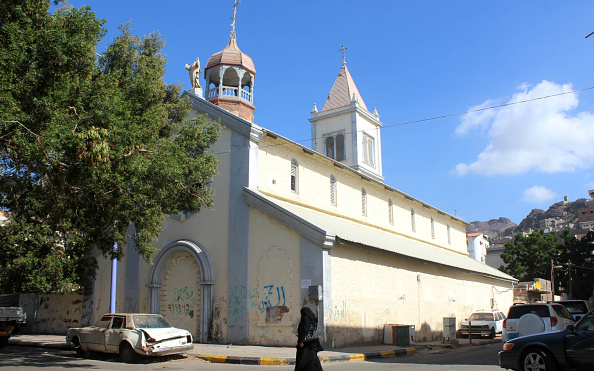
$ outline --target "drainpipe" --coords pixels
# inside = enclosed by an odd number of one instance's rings
[[[116,310],[116,302],[117,280],[117,260],[116,256],[117,248],[117,242],[115,242],[113,248],[112,263],[111,280],[111,284],[110,307],[110,312],[115,314]]]

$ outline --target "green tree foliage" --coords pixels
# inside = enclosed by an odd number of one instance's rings
[[[115,241],[123,246],[129,239],[148,262],[156,250],[152,243],[162,230],[163,215],[195,212],[212,205],[212,191],[209,184],[217,169],[217,159],[206,149],[218,139],[220,127],[204,118],[186,121],[190,104],[181,98],[179,86],[164,84],[165,58],[162,54],[163,41],[157,33],[141,38],[133,36],[127,26],[121,27],[121,33],[100,56],[95,50],[105,33],[104,21],[96,19],[90,8],[63,7],[50,14],[50,0],[3,0],[0,4],[0,207],[10,214],[9,222],[0,229],[0,292],[58,292],[86,288],[96,269],[95,250],[110,256]],[[134,233],[128,235],[132,223],[135,227]],[[114,256],[121,259],[120,249]]]
[[[580,240],[573,236],[570,229],[566,228],[559,236],[554,233],[546,234],[541,229],[528,236],[524,236],[520,233],[514,237],[514,240],[506,243],[501,258],[507,264],[499,269],[509,274],[521,281],[531,281],[537,278],[551,279],[552,263],[559,268],[554,269],[555,293],[558,295],[563,292],[575,299],[587,300],[594,294],[594,232],[590,232]],[[571,271],[571,285],[570,282],[570,269]]]
[[[551,259],[556,258],[559,243],[558,238],[555,233],[549,234],[545,234],[543,230],[537,230],[525,237],[521,232],[517,234],[512,241],[508,241],[505,245],[505,249],[501,256],[502,260],[506,263],[506,266],[500,268],[503,272],[507,273],[521,281],[531,281],[537,278],[550,278],[551,264]]]
[[[554,270],[556,291],[559,292],[559,288],[562,287],[564,292],[571,293],[572,297],[576,299],[588,299],[593,295],[594,281],[594,232],[591,231],[580,240],[574,237],[568,227],[561,235],[563,242],[559,247],[559,254],[554,264],[562,266]],[[571,271],[571,285],[570,282],[570,269]]]

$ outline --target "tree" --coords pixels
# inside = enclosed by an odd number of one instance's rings
[[[573,236],[569,228],[566,228],[561,235],[563,242],[559,247],[559,255],[555,263],[563,268],[554,270],[555,276],[555,281],[557,288],[562,287],[572,298],[586,300],[593,296],[594,278],[594,232],[590,231],[580,240]]]
[[[104,21],[96,19],[89,7],[78,9],[63,7],[49,14],[50,0],[5,0],[0,5],[0,207],[9,213],[9,222],[0,229],[0,292],[59,292],[87,288],[96,268],[93,251],[100,251],[106,256],[122,257],[122,250],[112,253],[114,242],[124,245],[129,237],[141,256],[148,260],[157,250],[152,243],[159,236],[164,215],[197,212],[203,207],[211,206],[213,193],[209,185],[217,170],[217,159],[206,149],[218,139],[219,125],[204,118],[186,121],[190,103],[181,98],[180,86],[163,83],[166,59],[162,54],[163,41],[157,33],[143,38],[134,37],[127,26],[121,27],[121,33],[100,56],[95,50],[105,33]],[[136,232],[128,236],[128,227],[133,224]]]
[[[506,265],[500,268],[503,272],[507,273],[521,281],[531,281],[537,278],[550,278],[551,264],[551,259],[556,258],[558,254],[558,238],[555,233],[545,234],[543,230],[537,230],[529,235],[525,236],[521,233],[517,234],[512,241],[508,241],[505,245],[505,249],[501,256]]]

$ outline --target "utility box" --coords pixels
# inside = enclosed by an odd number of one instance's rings
[[[409,345],[415,341],[415,325],[386,324],[384,330],[384,344],[403,346]]]
[[[456,318],[454,317],[444,317],[443,320],[443,340],[446,341],[452,341],[456,339]]]

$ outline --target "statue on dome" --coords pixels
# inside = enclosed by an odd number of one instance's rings
[[[199,78],[200,74],[202,71],[200,68],[200,62],[198,57],[197,56],[196,61],[194,61],[192,65],[185,64],[185,68],[189,71],[189,74],[192,86],[195,89],[202,89],[200,85]]]

